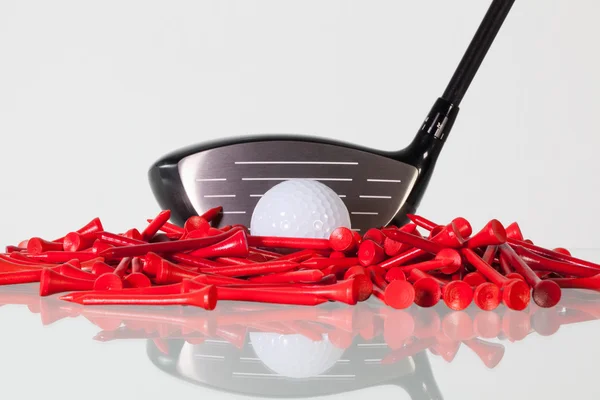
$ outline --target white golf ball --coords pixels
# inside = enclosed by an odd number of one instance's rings
[[[252,216],[250,229],[252,235],[265,236],[320,238],[328,238],[333,230],[338,227],[351,227],[350,216],[346,206],[336,193],[327,186],[317,181],[305,180],[289,180],[278,184],[267,191],[257,203]]]

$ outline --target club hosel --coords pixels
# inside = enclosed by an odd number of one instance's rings
[[[408,147],[398,152],[397,159],[401,161],[407,162],[420,170],[427,169],[428,164],[435,163],[440,152],[453,126],[457,116],[459,108],[443,98],[438,98],[432,107],[414,138]]]
[[[425,134],[428,136],[432,136],[436,139],[444,142],[449,134],[456,119],[460,107],[454,105],[450,102],[440,97],[436,101],[426,118],[419,133]]]
[[[407,222],[406,214],[415,212],[419,205],[430,180],[439,155],[456,119],[459,109],[450,102],[442,98],[438,98],[431,109],[413,140],[408,147],[398,153],[396,157],[399,161],[405,162],[414,166],[418,171],[418,176],[410,193],[409,196],[398,213],[396,219],[390,222],[393,224],[403,224]]]

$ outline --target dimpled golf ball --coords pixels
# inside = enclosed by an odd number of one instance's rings
[[[327,186],[317,181],[305,180],[289,180],[278,184],[266,192],[257,203],[252,216],[250,229],[252,235],[263,236],[318,238],[328,238],[333,230],[338,227],[351,227],[350,216],[346,206],[336,193]]]

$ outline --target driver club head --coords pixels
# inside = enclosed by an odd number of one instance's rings
[[[404,223],[407,213],[414,212],[425,191],[438,154],[443,144],[444,133],[449,131],[458,109],[453,105],[440,98],[414,141],[405,149],[397,152],[385,152],[318,138],[294,136],[266,136],[210,143],[169,154],[155,163],[149,172],[152,191],[162,207],[171,210],[173,222],[181,224],[188,218],[214,207],[223,206],[223,214],[218,225],[249,224],[254,207],[265,192],[282,181],[297,179],[316,180],[326,185],[339,195],[350,213],[352,229],[365,232],[368,228]],[[436,121],[447,121],[443,127],[436,127]]]
[[[493,0],[489,8],[442,96],[437,99],[413,140],[405,149],[398,151],[382,151],[326,139],[311,137],[272,135],[226,140],[198,145],[172,152],[155,162],[149,170],[150,186],[162,209],[170,209],[173,222],[181,225],[191,216],[200,214],[214,207],[223,206],[223,214],[216,226],[240,224],[249,226],[254,207],[265,192],[280,182],[295,179],[319,180],[340,196],[350,213],[352,229],[363,232],[370,228],[404,224],[407,220],[406,214],[415,212],[427,187],[440,152],[456,118],[461,101],[515,0]]]

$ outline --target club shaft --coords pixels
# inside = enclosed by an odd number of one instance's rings
[[[474,77],[478,70],[510,10],[515,0],[493,0],[486,14],[459,64],[446,89],[442,97],[444,99],[456,106],[460,104]]]

